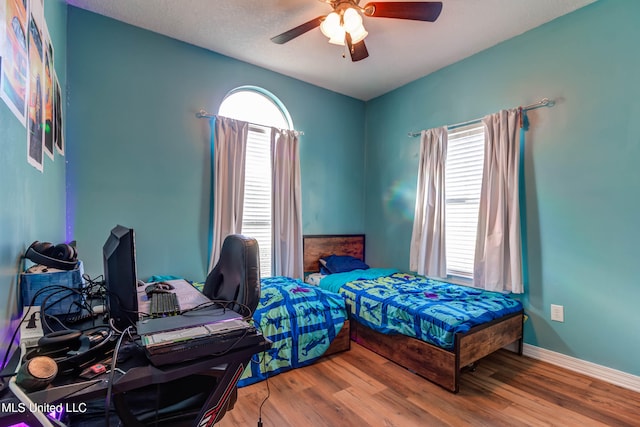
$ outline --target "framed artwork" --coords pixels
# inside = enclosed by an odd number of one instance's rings
[[[0,73],[0,97],[23,125],[26,125],[27,88],[28,84],[28,4],[27,0],[1,0],[3,8],[0,12],[2,20],[0,43],[0,55],[2,59],[2,69]]]
[[[54,144],[58,153],[64,156],[65,152],[64,140],[63,127],[63,117],[62,102],[61,91],[58,79],[55,73],[54,96]]]
[[[54,160],[54,131],[53,127],[54,93],[54,77],[53,54],[53,48],[46,23],[43,19],[43,71],[44,79],[43,102],[43,115],[44,123],[42,128],[43,132],[43,137],[44,151],[50,159]]]
[[[54,67],[54,50],[44,15],[43,0],[0,0],[0,97],[26,129],[27,155],[28,163],[42,172],[44,168],[43,163],[44,153],[53,161],[55,152],[64,155],[63,111],[61,89]]]
[[[29,30],[28,56],[29,60],[29,72],[27,108],[27,126],[28,162],[38,170],[43,171],[43,165],[44,105],[43,107],[45,86],[44,65],[43,61],[44,55],[44,49],[42,33],[43,10],[39,0],[31,3],[28,26]]]

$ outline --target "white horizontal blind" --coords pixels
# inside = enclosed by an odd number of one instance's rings
[[[246,154],[244,203],[243,212],[242,234],[255,238],[258,242],[260,255],[260,269],[262,278],[271,276],[271,248],[272,244],[271,231],[271,214],[272,210],[271,193],[272,189],[271,168],[271,159],[270,128],[252,125],[249,127]]]
[[[446,207],[445,212],[446,253],[447,275],[469,278],[473,278],[473,265],[477,230],[478,214],[484,155],[484,127],[482,122],[448,130],[448,141],[447,156],[445,168],[445,187]]]

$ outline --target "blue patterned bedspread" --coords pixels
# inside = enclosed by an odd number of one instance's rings
[[[245,386],[262,380],[269,376],[295,368],[311,364],[323,355],[344,324],[347,316],[344,299],[340,294],[323,290],[306,284],[299,280],[286,277],[273,277],[261,279],[261,298],[253,317],[255,326],[260,329],[264,336],[274,343],[269,351],[255,355],[240,380],[238,386]]]
[[[475,326],[522,310],[522,304],[508,295],[439,281],[416,275],[395,270],[369,269],[329,275],[321,280],[320,287],[335,290],[339,285],[339,291],[345,298],[356,320],[367,327],[386,334],[401,334],[417,338],[448,350],[453,349],[455,333],[463,333]]]

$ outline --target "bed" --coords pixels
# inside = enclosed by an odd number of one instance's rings
[[[371,310],[363,310],[362,301],[384,302],[385,310],[391,311],[392,304],[387,305],[390,289],[400,287],[411,287],[414,279],[408,276],[417,277],[421,286],[434,285],[425,278],[391,269],[378,276],[376,271],[369,272],[373,277],[367,280],[358,280],[358,276],[366,277],[368,270],[355,271],[356,278],[350,277],[342,284],[333,279],[320,281],[320,287],[328,286],[344,295],[349,306],[351,339],[364,347],[381,355],[454,393],[459,392],[460,376],[464,368],[499,349],[515,343],[518,354],[522,354],[523,314],[521,303],[498,293],[495,300],[486,301],[486,305],[501,305],[494,315],[468,316],[477,318],[472,324],[459,326],[442,334],[429,333],[434,329],[447,329],[440,324],[426,332],[421,332],[421,328],[406,328],[407,321],[396,321],[394,325],[380,328],[379,316],[371,315]],[[319,259],[333,255],[346,255],[364,261],[365,235],[306,235],[304,239],[304,269],[307,280],[318,283]],[[418,292],[428,299],[450,299],[454,308],[437,308],[441,311],[457,311],[461,304],[457,298],[457,293],[485,295],[485,291],[460,286],[446,287],[447,297],[441,297],[437,288],[451,284],[435,281],[436,288],[420,288]],[[355,296],[357,292],[367,289],[374,294],[367,296]],[[376,281],[377,277],[383,277],[379,282],[391,282],[391,288],[385,288]],[[426,342],[432,335],[437,335],[435,342]],[[424,327],[422,321],[414,321]],[[370,314],[362,317],[363,312]]]
[[[307,284],[298,279],[277,276],[261,279],[261,294],[260,301],[253,315],[254,323],[273,344],[270,350],[255,355],[238,383],[240,387],[249,385],[286,371],[308,365],[321,358],[350,348],[349,322],[344,300],[340,294],[329,292]]]

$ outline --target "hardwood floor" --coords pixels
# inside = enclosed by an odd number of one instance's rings
[[[365,426],[405,427],[413,426],[640,426],[640,394],[542,362],[502,350],[482,360],[475,371],[463,373],[459,394],[453,394],[361,347],[353,342],[349,351],[327,357],[313,365],[277,375],[268,381],[270,396],[261,409],[263,427],[312,426],[316,427]],[[239,389],[237,402],[233,410],[227,413],[218,427],[257,426],[260,404],[267,395],[267,381],[263,382]]]

